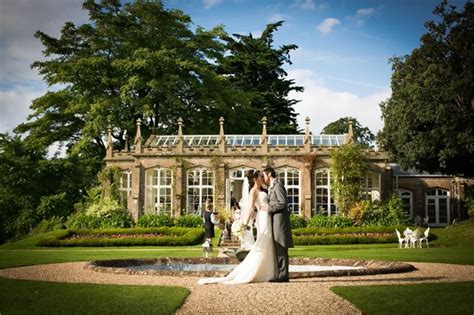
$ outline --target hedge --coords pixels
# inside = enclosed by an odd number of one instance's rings
[[[401,231],[406,227],[395,226],[391,227],[374,226],[376,227],[358,227],[336,228],[312,228],[312,227],[297,229],[293,230],[293,240],[296,245],[321,245],[344,244],[361,244],[384,243],[397,243],[398,240],[394,229]]]
[[[204,231],[200,228],[161,227],[163,228],[143,228],[121,229],[91,230],[86,230],[74,229],[66,230],[55,237],[44,239],[38,242],[36,246],[59,247],[90,247],[94,246],[98,247],[109,246],[180,246],[195,245],[201,243],[204,238]],[[142,234],[159,234],[159,236],[152,237],[136,236]],[[116,238],[109,236],[116,235],[125,236]],[[85,236],[85,238],[72,238],[75,236]],[[127,235],[134,235],[131,237],[125,237]]]

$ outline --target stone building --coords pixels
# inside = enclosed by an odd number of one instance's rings
[[[185,214],[200,214],[206,199],[211,197],[215,208],[221,211],[230,208],[231,200],[240,200],[245,171],[251,169],[262,169],[271,165],[276,171],[278,176],[284,183],[287,190],[289,208],[295,214],[309,218],[316,213],[331,215],[337,214],[337,208],[331,195],[330,175],[331,150],[353,140],[351,124],[348,134],[336,135],[312,135],[309,128],[310,118],[306,118],[305,134],[283,135],[268,135],[266,129],[266,119],[262,118],[262,133],[258,135],[225,135],[224,130],[224,118],[219,119],[220,131],[218,135],[184,135],[182,120],[178,121],[178,135],[151,135],[144,143],[141,135],[140,120],[138,120],[136,136],[130,149],[114,150],[112,146],[111,128],[109,127],[105,161],[107,165],[119,168],[122,172],[120,187],[124,200],[135,221],[141,215],[151,213],[169,214],[176,217]],[[388,198],[393,191],[397,191],[406,203],[412,217],[429,215],[431,225],[445,225],[458,215],[449,201],[449,196],[455,196],[455,187],[451,184],[453,177],[430,178],[426,179],[399,174],[395,175],[386,153],[381,151],[370,150],[366,152],[370,163],[370,168],[366,176],[366,197],[374,200]]]

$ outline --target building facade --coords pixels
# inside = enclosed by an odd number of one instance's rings
[[[168,214],[172,216],[178,216],[186,214],[200,214],[207,197],[212,199],[215,209],[229,211],[231,202],[240,200],[245,173],[251,169],[261,169],[270,166],[274,168],[287,189],[289,209],[295,214],[309,218],[316,214],[336,215],[338,211],[331,190],[331,151],[353,140],[351,124],[348,134],[336,135],[312,135],[309,129],[309,118],[306,119],[305,134],[287,135],[268,135],[266,131],[266,119],[262,118],[262,135],[224,135],[224,119],[220,118],[220,135],[183,135],[182,120],[178,121],[178,135],[152,135],[144,142],[141,136],[140,119],[137,123],[137,130],[133,145],[122,150],[113,150],[111,128],[109,128],[105,162],[107,166],[118,167],[122,172],[120,187],[124,201],[135,220],[143,214]],[[381,151],[367,150],[370,168],[366,175],[366,197],[375,200],[388,198],[392,192],[397,192],[407,204],[407,210],[413,218],[417,216],[424,217],[428,215],[430,225],[446,225],[459,215],[454,212],[454,205],[449,199],[454,196],[459,188],[452,185],[453,177],[442,177],[437,180],[431,179],[413,178],[409,176],[395,175],[386,153]]]

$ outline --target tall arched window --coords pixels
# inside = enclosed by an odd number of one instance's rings
[[[444,226],[450,223],[449,203],[449,191],[442,189],[431,189],[426,192],[426,216],[428,216],[428,224],[435,226]]]
[[[171,214],[173,189],[172,188],[173,181],[171,169],[163,168],[158,168],[154,169],[150,169],[145,171],[145,214]]]
[[[287,191],[288,205],[290,212],[295,214],[299,214],[300,210],[300,181],[299,170],[295,168],[286,167],[284,168],[280,168],[275,170],[277,178],[279,178],[283,183]]]
[[[121,202],[123,206],[127,207],[128,201],[128,197],[131,193],[131,183],[132,175],[131,171],[125,171],[121,173],[121,174],[119,186],[119,189],[121,197]]]
[[[214,182],[213,173],[210,169],[204,168],[198,168],[187,171],[187,214],[196,214],[201,215],[206,199],[209,198],[213,201],[214,189],[213,184]]]
[[[402,189],[398,189],[397,192],[403,204],[406,211],[410,218],[413,218],[413,195],[411,191]]]
[[[315,181],[316,203],[315,214],[336,215],[338,211],[335,202],[331,188],[331,180],[330,169],[326,168],[316,170],[315,175]]]

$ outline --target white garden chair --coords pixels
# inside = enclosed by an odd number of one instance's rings
[[[402,248],[404,242],[407,242],[407,239],[405,237],[401,237],[401,233],[396,229],[396,233],[398,238],[399,246],[399,248]]]
[[[422,242],[424,241],[426,242],[426,246],[429,247],[428,241],[428,237],[430,229],[430,227],[428,227],[424,232],[424,236],[419,238],[419,247],[422,248]]]
[[[415,248],[416,247],[416,243],[419,242],[420,238],[420,230],[417,228],[410,236],[409,240],[410,242],[410,246],[411,248]]]
[[[410,240],[413,233],[413,231],[407,227],[403,232],[403,233],[405,240],[405,248],[408,248],[410,245]]]

